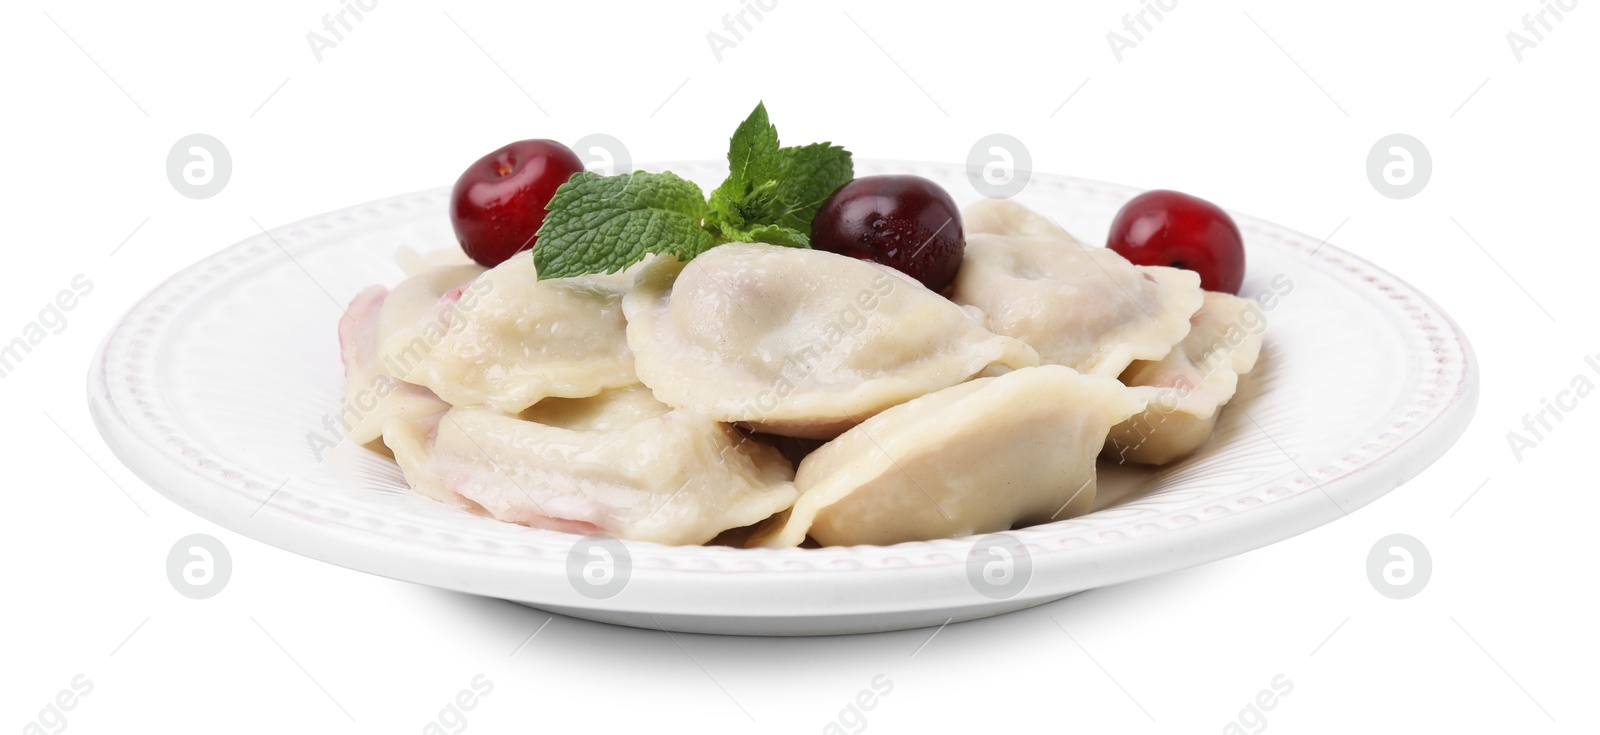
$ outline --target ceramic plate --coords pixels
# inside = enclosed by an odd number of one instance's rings
[[[1334,246],[1251,217],[1235,214],[1247,242],[1248,272],[1242,295],[1275,292],[1260,363],[1225,410],[1214,440],[1195,456],[1159,471],[1103,466],[1097,510],[1082,517],[987,537],[850,548],[758,550],[631,543],[598,547],[575,536],[496,522],[412,495],[391,459],[347,443],[317,458],[307,437],[340,410],[343,380],[334,327],[344,304],[366,284],[399,282],[396,247],[426,251],[455,247],[446,213],[448,189],[437,189],[331,212],[233,245],[173,276],[138,303],[109,334],[89,370],[89,401],[98,427],[117,456],[163,495],[213,522],[286,550],[372,574],[521,603],[592,620],[688,632],[795,635],[864,632],[936,625],[1024,608],[1084,590],[1206,563],[1282,540],[1351,513],[1416,475],[1460,437],[1476,408],[1476,362],[1464,334],[1436,304],[1398,278]],[[1051,216],[1088,243],[1103,242],[1110,220],[1134,188],[1035,173],[1017,201]],[[858,164],[858,174],[907,173],[933,178],[962,203],[978,198],[964,167],[869,160]],[[725,163],[695,162],[662,165],[710,189],[723,178]]]

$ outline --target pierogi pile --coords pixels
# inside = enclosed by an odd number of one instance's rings
[[[1109,249],[1085,246],[1047,219],[1007,200],[985,200],[964,210],[965,261],[945,296],[886,266],[822,251],[737,242],[715,247],[684,264],[669,256],[652,258],[623,273],[539,281],[529,251],[490,269],[435,257],[403,259],[408,277],[392,289],[373,286],[357,295],[338,327],[347,382],[345,416],[352,441],[390,452],[416,493],[523,526],[676,545],[715,543],[760,546],[887,544],[994,532],[1082,515],[1094,505],[1097,461],[1158,465],[1184,458],[1208,441],[1223,406],[1256,362],[1266,321],[1253,300],[1202,290],[1192,271],[1134,265]]]

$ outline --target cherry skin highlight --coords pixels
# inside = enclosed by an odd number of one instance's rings
[[[1245,255],[1240,231],[1230,216],[1220,208],[1205,200],[1176,191],[1154,190],[1139,195],[1126,203],[1113,220],[1107,246],[1133,263],[1140,265],[1175,267],[1198,272],[1204,290],[1238,294],[1245,271]]]
[[[450,219],[462,251],[484,267],[494,267],[520,251],[536,246],[535,234],[545,219],[547,206],[556,189],[584,167],[577,155],[561,143],[543,138],[514,142],[484,156],[469,166],[456,181],[451,198]]]
[[[887,175],[858,178],[840,187],[825,200],[812,223],[811,242],[813,248],[883,264],[907,274],[935,292],[943,291],[954,279],[962,262],[965,243],[960,213],[947,192],[932,181],[911,175]]]

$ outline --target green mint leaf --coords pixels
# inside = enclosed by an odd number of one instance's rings
[[[559,188],[553,197],[533,255],[541,279],[616,272],[642,259],[646,253],[667,253],[686,261],[722,242],[758,242],[790,247],[808,248],[811,222],[826,197],[854,177],[851,153],[829,142],[784,148],[763,104],[759,103],[729,139],[729,176],[706,198],[697,186],[670,173],[638,173],[607,177],[581,172]]]
[[[788,247],[809,248],[809,236],[806,232],[776,225],[757,225],[747,229],[725,228],[720,229],[719,234],[726,242],[741,242],[764,243]]]
[[[747,233],[747,241],[799,248],[809,248],[809,236],[807,232],[776,225],[760,225],[753,228]]]
[[[744,218],[739,212],[739,202],[721,186],[713,191],[708,202],[705,223],[707,230],[723,236],[724,240],[731,240],[725,233],[745,227]]]
[[[774,197],[779,205],[774,217],[763,221],[809,232],[811,223],[823,201],[837,189],[854,178],[852,154],[844,148],[826,142],[780,149],[780,155],[782,160],[777,179],[777,187]]]
[[[708,206],[700,187],[669,172],[657,173],[639,172],[608,177],[582,171],[558,188],[548,205],[546,219],[539,230],[534,257],[539,280],[599,273],[615,273],[643,259],[646,253],[669,253],[685,261],[718,244],[717,238],[701,226]]]
[[[795,147],[781,147],[776,129],[770,122],[764,104],[758,104],[754,111],[736,130],[729,143],[729,177],[711,194],[706,223],[708,229],[726,239],[738,239],[759,225],[774,225],[804,233],[809,231],[811,222],[820,206],[829,194],[853,178],[853,161],[849,152],[828,142]]]
[[[754,191],[759,187],[771,188],[781,165],[777,130],[770,122],[763,103],[759,103],[750,115],[738,126],[730,140],[728,152],[729,176],[711,193],[707,222],[709,228],[717,232],[742,229],[748,224],[759,220],[751,218],[754,202],[761,196]]]
[[[747,184],[755,184],[773,178],[779,163],[779,140],[776,128],[770,123],[764,103],[758,103],[755,109],[736,129],[730,141],[728,156],[730,167],[730,176],[719,189],[728,188],[740,188]]]

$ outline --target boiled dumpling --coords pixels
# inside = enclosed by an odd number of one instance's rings
[[[1053,220],[1013,201],[1006,199],[982,199],[962,209],[963,228],[966,234],[994,234],[1012,236],[1039,237],[1058,239],[1071,236]]]
[[[437,311],[441,302],[484,271],[480,266],[467,264],[429,267],[417,272],[390,291],[378,286],[369,287],[353,299],[339,325],[342,358],[346,375],[346,390],[340,418],[348,425],[347,437],[357,444],[367,444],[380,437],[384,420],[393,417],[417,418],[444,410],[449,406],[427,388],[397,380],[380,348],[396,330],[412,328]]]
[[[672,258],[660,258],[645,269],[623,303],[638,376],[664,402],[773,434],[826,439],[890,406],[962,382],[987,370],[1037,365],[1038,356],[1023,342],[986,331],[978,316],[886,267],[826,252],[758,244],[719,245],[685,265]]]
[[[471,304],[464,301],[455,307],[443,325],[430,321],[419,327],[399,330],[383,344],[389,364],[404,380],[427,386],[453,406],[486,405],[504,413],[516,413],[547,397],[581,398],[596,395],[603,390],[636,384],[621,305],[623,290],[613,279],[570,278],[539,281],[531,252],[522,252],[485,273],[475,284],[481,290]]]
[[[879,413],[810,454],[800,464],[795,480],[801,494],[790,513],[776,517],[754,538],[754,545],[785,547],[798,545],[808,535],[823,545],[885,544],[986,533],[1073,517],[1087,511],[1095,498],[1095,460],[1111,427],[1143,408],[1143,403],[1114,379],[1082,375],[1061,365],[1024,368],[993,378],[982,378],[938,391]]]
[[[426,271],[443,266],[476,266],[460,247],[451,247],[423,252],[419,252],[408,246],[401,246],[395,252],[394,259],[407,277],[414,276]],[[482,271],[482,266],[477,266]]]
[[[748,438],[729,425],[660,404],[641,386],[582,399],[547,399],[520,416],[505,416],[485,407],[458,407],[424,420],[388,422],[384,435],[411,486],[422,495],[449,502],[464,499],[497,519],[530,526],[581,534],[604,532],[620,538],[677,545],[706,543],[723,531],[759,522],[790,506],[796,498],[792,466],[774,448]]]
[[[1258,358],[1266,325],[1265,315],[1253,300],[1220,293],[1206,292],[1204,305],[1191,320],[1192,328],[1181,344],[1162,360],[1134,362],[1123,374],[1120,380],[1148,403],[1147,409],[1114,428],[1105,447],[1105,456],[1116,461],[1143,464],[1164,464],[1192,453],[1210,438],[1222,406],[1234,396],[1240,376],[1253,369]]]
[[[394,379],[385,369],[379,357],[378,340],[380,315],[390,293],[381,286],[372,286],[359,293],[348,305],[338,327],[345,378],[344,398],[339,411],[340,422],[347,438],[357,444],[369,444],[380,437],[384,420],[392,417],[419,417],[447,409],[448,405],[426,388]],[[333,443],[323,440],[320,434],[312,433],[307,438],[318,458]]]
[[[477,297],[486,291],[487,284],[472,285],[475,279],[486,271],[484,267],[470,263],[428,267],[411,275],[391,290],[379,315],[377,330],[378,343],[380,347],[386,346],[390,337],[402,330],[427,329],[430,323],[442,329],[448,327],[455,313],[474,304]],[[401,378],[398,364],[391,368],[394,355],[384,352],[379,355],[389,373]]]
[[[1087,248],[1049,220],[1007,200],[983,200],[962,213],[967,231],[964,261],[950,292],[955,302],[976,307],[987,316],[989,330],[1020,339],[1036,349],[1043,363],[1064,365],[1090,375],[1115,377],[1135,360],[1160,360],[1188,332],[1190,316],[1201,307],[1202,294],[1197,273],[1172,268],[1135,266],[1109,248]]]

